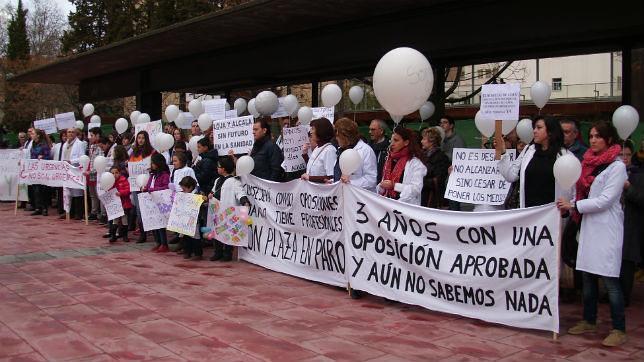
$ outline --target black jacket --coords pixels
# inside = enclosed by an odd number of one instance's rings
[[[251,174],[257,177],[267,180],[279,182],[283,180],[284,171],[281,166],[283,159],[283,154],[277,145],[272,142],[268,137],[265,137],[255,142],[253,148],[250,154],[254,161],[254,168]]]
[[[636,263],[640,262],[641,250],[641,244],[644,240],[644,223],[641,222],[644,220],[644,173],[632,173],[629,178],[630,187],[623,192],[624,210],[624,232],[623,259],[632,261]]]
[[[207,152],[200,154],[201,158],[193,167],[201,192],[207,194],[212,190],[213,184],[215,179],[218,175],[217,170],[218,158],[218,154],[217,150],[212,149]]]
[[[378,183],[382,181],[382,177],[384,165],[388,154],[388,150],[390,142],[386,137],[382,142],[376,143],[370,142],[369,144],[372,148],[376,156],[377,164],[377,181]]]
[[[425,164],[427,168],[427,173],[423,181],[423,187],[421,195],[421,205],[426,207],[435,208],[440,208],[448,205],[444,197],[445,190],[448,176],[448,169],[451,163],[448,158],[440,149],[436,149],[432,154],[427,157]]]

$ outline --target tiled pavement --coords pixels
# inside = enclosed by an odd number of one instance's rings
[[[15,218],[12,204],[0,202],[0,361],[75,360],[80,361],[143,360],[174,361],[255,361],[259,360],[300,361],[411,361],[444,360],[448,361],[491,360],[519,361],[532,360],[644,360],[644,318],[642,284],[638,284],[634,303],[627,311],[629,342],[622,347],[611,349],[601,347],[601,340],[608,330],[608,309],[606,304],[600,306],[601,330],[597,335],[585,336],[562,335],[554,342],[550,333],[520,330],[435,312],[371,297],[356,301],[350,299],[344,291],[270,271],[244,262],[222,263],[185,261],[173,253],[162,255],[150,253],[144,245],[118,243],[109,246],[99,235],[106,230],[94,224],[60,221],[55,217],[30,217],[22,210]],[[580,316],[580,304],[562,304],[561,325],[564,332]]]

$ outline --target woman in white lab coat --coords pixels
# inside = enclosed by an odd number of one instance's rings
[[[67,140],[63,146],[62,150],[63,154],[62,159],[76,167],[80,166],[79,158],[84,155],[86,150],[86,144],[81,141],[78,137],[78,130],[75,128],[69,128],[67,131]],[[68,189],[71,199],[71,208],[70,212],[73,218],[79,220],[83,218],[83,190],[79,189]]]

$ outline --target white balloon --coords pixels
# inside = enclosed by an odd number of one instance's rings
[[[114,126],[118,133],[119,134],[121,134],[128,130],[129,125],[128,122],[125,118],[120,118],[118,119],[117,119]]]
[[[553,173],[556,180],[562,189],[569,189],[576,183],[580,176],[582,170],[580,161],[572,153],[568,153],[556,159],[553,168]]]
[[[149,179],[149,174],[141,174],[136,177],[136,183],[139,188],[146,186]]]
[[[289,114],[293,114],[297,109],[299,107],[299,103],[296,96],[292,94],[289,94],[284,98],[283,103],[284,107]]]
[[[188,129],[191,123],[191,120],[185,117],[183,113],[180,113],[177,117],[174,122],[178,128],[183,129]]]
[[[405,116],[401,115],[394,115],[390,114],[390,116],[394,122],[396,126],[398,125],[403,118]]]
[[[351,175],[362,165],[363,161],[359,153],[354,149],[347,149],[340,155],[339,164],[343,175]]]
[[[213,125],[213,121],[211,116],[207,113],[202,113],[198,118],[198,122],[200,129],[204,132],[209,129]]]
[[[157,151],[161,153],[166,151],[168,150],[173,146],[174,142],[174,138],[172,135],[165,133],[158,133],[155,137],[155,144]]]
[[[176,105],[170,105],[166,107],[165,112],[166,117],[169,122],[175,122],[176,119],[179,115],[181,111],[180,110]]]
[[[164,133],[164,139],[163,141],[165,146],[169,149],[173,147],[175,142],[174,136],[170,134]]]
[[[625,140],[634,132],[637,127],[639,123],[639,115],[636,109],[629,105],[622,105],[615,110],[612,117],[612,122],[618,133],[621,139]]]
[[[100,177],[99,182],[100,185],[102,189],[106,191],[110,189],[114,184],[115,180],[114,176],[109,172],[103,172]]]
[[[364,91],[362,87],[358,86],[354,86],[350,88],[349,93],[349,97],[352,103],[355,105],[359,104],[363,99],[364,95]]]
[[[521,141],[528,145],[532,141],[534,136],[533,131],[532,120],[528,119],[523,119],[517,124],[516,128],[517,134]]]
[[[88,117],[93,114],[95,109],[93,105],[90,103],[88,103],[83,106],[82,112],[85,117]]]
[[[342,95],[342,91],[340,87],[336,84],[328,84],[322,89],[321,96],[322,102],[325,107],[333,107],[341,101]]]
[[[254,161],[252,157],[246,155],[239,158],[236,163],[236,175],[239,176],[244,176],[250,174],[254,168]]]
[[[90,119],[90,123],[96,123],[101,124],[101,120],[100,116],[96,115],[92,115]]]
[[[422,122],[423,121],[429,118],[433,115],[435,111],[435,107],[434,105],[431,101],[427,101],[420,107],[419,111]]]
[[[150,117],[147,113],[141,113],[137,118],[137,124],[141,124],[150,122],[151,118]]]
[[[137,123],[138,117],[140,116],[141,112],[137,110],[131,112],[130,117],[129,117],[132,124],[132,125],[136,125]]]
[[[83,130],[85,125],[83,121],[77,120],[75,124],[75,128],[80,129],[78,130]]]
[[[298,104],[294,111],[290,114],[292,118],[296,118],[298,114],[299,109],[301,108],[298,102]]]
[[[231,109],[230,105],[226,100],[225,105],[225,110],[228,111]]]
[[[204,109],[203,105],[201,101],[197,99],[194,99],[189,102],[188,107],[189,111],[195,116],[193,117],[198,117],[202,114],[204,113]]]
[[[306,106],[302,106],[298,111],[297,117],[300,122],[300,125],[306,125],[310,124],[311,121],[313,116],[312,110],[311,108]]]
[[[246,100],[242,98],[239,98],[235,100],[234,105],[234,109],[236,110],[237,116],[239,116],[244,113],[245,110],[246,112],[247,104]]]
[[[503,120],[502,123],[502,134],[505,135],[509,134],[516,126],[518,122],[519,121],[513,120]]]
[[[262,115],[267,116],[271,115],[276,112],[279,106],[279,101],[277,96],[273,92],[269,91],[262,91],[256,96],[255,101],[255,107],[258,113]]]
[[[402,116],[416,111],[424,104],[429,97],[433,87],[433,72],[430,64],[423,54],[412,48],[402,47],[391,50],[380,59],[374,71],[373,78],[373,84],[374,92],[381,106],[393,116]]]
[[[94,168],[98,174],[102,174],[107,166],[108,160],[106,157],[99,155],[95,157],[93,166]]]
[[[252,98],[248,103],[247,107],[250,114],[257,118],[261,115],[259,113],[256,109],[255,104],[255,98]]]
[[[201,139],[205,137],[206,136],[200,135],[196,136],[192,136],[189,141],[188,146],[194,156],[198,155],[197,144],[197,142]]]
[[[80,166],[84,171],[88,170],[88,168],[90,161],[89,157],[86,155],[81,155],[79,158],[79,162]]]
[[[535,105],[541,110],[547,103],[549,99],[551,94],[551,90],[550,86],[546,83],[542,81],[537,81],[532,85],[531,90],[531,97]]]
[[[494,134],[495,128],[495,121],[492,119],[484,119],[484,118],[480,111],[477,111],[475,118],[475,124],[480,133],[489,138]]]

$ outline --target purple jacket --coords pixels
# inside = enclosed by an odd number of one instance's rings
[[[164,190],[168,189],[168,187],[170,180],[170,173],[166,171],[163,171],[158,174],[154,173],[151,173],[146,186],[146,190],[149,192]],[[155,180],[154,187],[150,187],[154,178]]]

